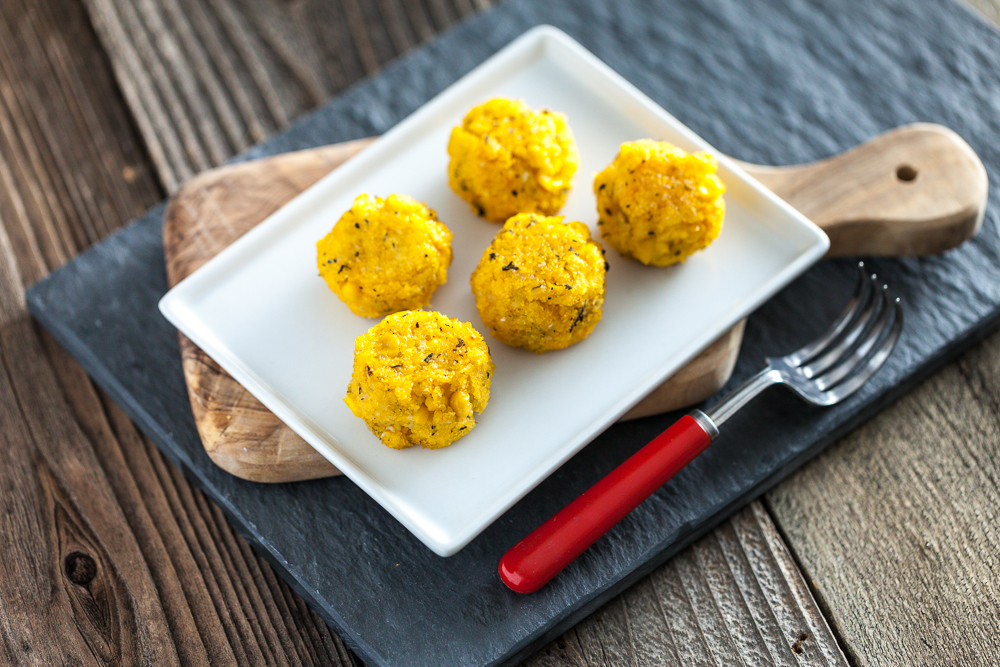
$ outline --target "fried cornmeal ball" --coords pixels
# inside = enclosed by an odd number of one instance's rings
[[[718,165],[714,157],[704,152],[689,154],[667,142],[642,140],[621,145],[619,154],[612,163],[595,177],[594,184],[602,237],[624,256],[632,257],[647,265],[664,266],[684,261],[689,255],[709,245],[718,235],[721,229],[725,208],[722,196],[726,188],[715,174]]]
[[[388,447],[402,449],[417,444],[433,449],[444,447],[470,432],[475,425],[474,412],[483,412],[488,402],[494,365],[483,337],[470,325],[435,312],[405,311],[388,316],[356,339],[353,373],[344,401],[355,415],[365,421],[371,431]]]
[[[493,222],[503,222],[518,212],[535,212],[551,215],[557,212],[565,202],[573,175],[580,164],[576,145],[564,115],[543,109],[540,113],[533,112],[523,101],[498,98],[489,101],[469,111],[460,126],[453,129],[448,147],[450,157],[449,184],[454,191],[469,204],[477,214]]]
[[[435,290],[446,281],[448,268],[452,259],[451,243],[453,234],[437,218],[435,211],[405,195],[393,194],[383,199],[362,193],[326,236],[317,243],[317,260],[320,273],[328,285],[355,314],[365,317],[378,317],[398,311],[419,308],[428,304]]]
[[[605,275],[608,267],[600,243],[591,239],[588,228],[580,222],[564,222],[561,216],[550,217],[525,212],[510,218],[485,252],[470,281],[480,316],[494,337],[505,343],[538,353],[565,348],[587,337],[601,318],[605,289]]]

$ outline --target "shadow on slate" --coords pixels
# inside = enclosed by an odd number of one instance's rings
[[[346,478],[281,485],[258,485],[235,478],[215,467],[204,453],[192,420],[173,329],[156,310],[166,286],[161,237],[162,205],[34,286],[27,294],[31,311],[154,441],[226,511],[235,525],[368,663],[375,665],[483,665],[515,662],[571,626],[905,391],[1000,323],[1000,247],[994,186],[983,229],[974,240],[939,256],[868,262],[902,299],[907,319],[903,337],[886,367],[852,399],[831,409],[813,409],[776,388],[731,420],[715,444],[540,592],[526,597],[507,591],[495,573],[499,558],[509,547],[671,423],[678,414],[614,425],[451,559],[436,557]],[[472,19],[387,67],[282,134],[242,156],[246,159],[382,133],[522,32],[542,22],[560,27],[723,152],[750,162],[788,164],[814,160],[847,149],[889,128],[914,121],[934,121],[955,129],[979,153],[996,185],[1000,163],[1000,36],[959,4],[884,0],[840,5],[790,0],[745,3],[704,0],[692,3],[512,0]],[[844,303],[854,282],[854,260],[823,261],[751,316],[732,384],[759,370],[765,356],[786,353],[819,332]]]

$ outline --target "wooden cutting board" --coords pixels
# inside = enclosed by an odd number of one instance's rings
[[[787,167],[771,167],[742,163],[743,168],[825,230],[831,239],[830,256],[854,255],[885,256],[937,253],[954,246],[977,233],[984,215],[988,186],[986,172],[976,153],[956,133],[935,124],[915,124],[898,128],[844,153],[819,162]],[[186,184],[172,197],[164,216],[164,244],[169,285],[176,284],[269,215],[374,140],[366,139],[226,166],[203,173]],[[336,475],[340,472],[276,417],[187,338],[179,334],[182,359],[195,420],[207,452],[216,464],[236,476],[258,482],[285,482]],[[738,354],[744,326],[741,321],[623,416],[623,420],[690,406],[716,393],[729,378]]]

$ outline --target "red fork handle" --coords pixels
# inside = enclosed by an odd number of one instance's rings
[[[686,415],[509,550],[499,562],[500,577],[508,587],[519,593],[531,593],[542,587],[591,545],[711,444],[713,435],[691,415]]]

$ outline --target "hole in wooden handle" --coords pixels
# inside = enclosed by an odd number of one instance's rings
[[[918,173],[914,167],[905,164],[899,166],[896,171],[897,178],[902,181],[907,182],[913,181],[917,177]]]

